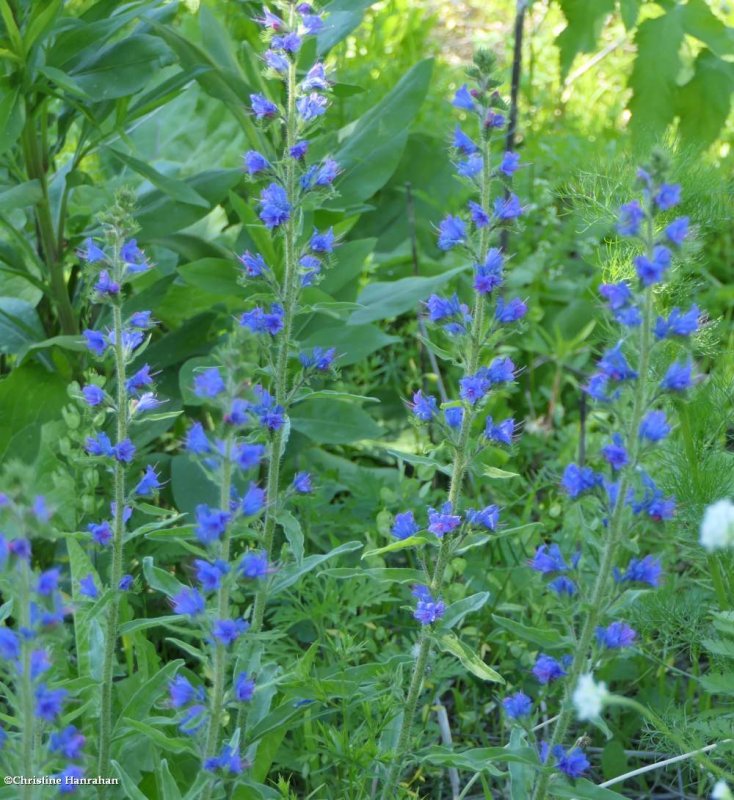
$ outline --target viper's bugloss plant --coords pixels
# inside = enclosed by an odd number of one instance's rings
[[[74,725],[63,720],[74,701],[66,680],[66,661],[71,635],[65,621],[73,610],[68,597],[68,577],[59,565],[40,570],[33,568],[33,549],[36,542],[48,538],[53,510],[40,494],[28,502],[17,479],[22,476],[11,467],[5,474],[5,492],[0,493],[0,524],[4,533],[0,534],[0,590],[6,601],[0,614],[0,671],[3,688],[3,725],[0,729],[0,761],[5,775],[26,777],[47,776],[59,780],[58,792],[71,795],[78,788],[72,781],[84,775],[85,737]],[[32,800],[47,790],[29,783],[16,787],[17,797]]]
[[[79,253],[84,263],[84,277],[89,288],[96,313],[94,326],[83,330],[85,345],[97,366],[79,390],[79,400],[88,410],[92,430],[85,443],[86,456],[101,470],[111,477],[112,495],[104,500],[96,518],[87,525],[89,547],[96,551],[106,567],[100,587],[91,573],[82,580],[79,593],[93,599],[103,592],[111,595],[106,602],[102,666],[97,771],[102,776],[110,775],[110,748],[113,725],[113,691],[121,598],[133,585],[133,576],[126,573],[124,550],[128,523],[135,510],[145,513],[145,501],[156,495],[161,485],[156,468],[148,464],[143,472],[136,466],[137,448],[134,441],[137,428],[154,418],[161,401],[154,392],[154,367],[141,361],[141,357],[156,323],[150,311],[125,312],[125,300],[136,277],[150,270],[152,266],[131,235],[135,228],[129,213],[130,201],[122,194],[116,205],[101,221],[104,229],[102,239],[88,238]],[[106,786],[99,786],[100,797],[105,795]]]
[[[602,518],[602,539],[590,550],[564,555],[556,544],[541,544],[530,563],[573,620],[565,654],[557,658],[540,653],[532,671],[539,685],[538,697],[548,706],[560,693],[560,711],[547,741],[540,742],[540,757],[546,767],[539,775],[533,793],[534,800],[544,800],[555,775],[562,773],[571,778],[581,777],[591,766],[586,754],[568,738],[575,708],[580,720],[597,720],[607,694],[606,687],[595,683],[591,676],[610,656],[637,643],[637,632],[615,611],[624,592],[657,587],[662,579],[662,564],[657,555],[646,551],[648,529],[663,525],[676,514],[676,500],[662,491],[655,476],[656,450],[675,426],[675,402],[699,380],[688,352],[689,337],[699,329],[701,311],[695,306],[673,309],[666,316],[656,314],[656,297],[673,267],[674,259],[689,233],[689,219],[674,216],[680,197],[680,187],[667,182],[665,157],[655,154],[649,167],[638,171],[637,184],[641,195],[622,206],[617,231],[639,249],[632,259],[633,275],[617,282],[602,284],[599,291],[620,331],[617,340],[605,350],[584,389],[598,407],[600,424],[607,427],[607,441],[593,457],[592,465],[572,463],[565,467],[560,484],[571,502],[587,504]],[[581,559],[595,578],[588,586],[577,569]]]
[[[494,55],[480,50],[467,74],[472,86],[465,84],[457,91],[452,104],[464,113],[465,124],[456,126],[451,146],[456,171],[476,192],[464,214],[448,214],[438,226],[438,247],[445,251],[459,249],[473,271],[471,295],[466,304],[457,293],[450,296],[432,295],[426,303],[426,313],[437,351],[446,354],[463,372],[455,396],[440,405],[437,398],[418,389],[408,405],[415,420],[430,427],[451,452],[451,481],[445,501],[437,508],[403,510],[396,515],[391,533],[406,546],[425,547],[420,556],[426,572],[425,584],[413,587],[414,618],[421,624],[407,697],[400,704],[403,716],[392,760],[383,782],[382,798],[392,798],[410,745],[415,713],[431,650],[447,606],[442,599],[446,570],[453,552],[471,535],[485,535],[498,530],[500,515],[498,505],[482,501],[477,509],[461,507],[462,488],[480,452],[487,447],[511,447],[518,430],[514,419],[494,419],[488,412],[491,398],[514,383],[518,367],[501,351],[501,343],[508,326],[524,318],[527,308],[522,299],[506,297],[503,288],[506,257],[494,243],[498,232],[522,214],[520,199],[509,190],[511,178],[520,165],[518,155],[502,151],[501,136],[505,124],[505,104],[497,91]]]

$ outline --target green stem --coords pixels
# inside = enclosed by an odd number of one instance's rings
[[[70,336],[77,332],[77,324],[65,281],[60,241],[56,239],[55,228],[51,212],[46,171],[41,148],[36,134],[32,112],[29,106],[26,111],[27,121],[22,136],[24,155],[28,177],[32,180],[37,180],[41,190],[41,197],[36,204],[36,220],[44,258],[48,270],[51,292],[59,319],[62,333]]]
[[[297,79],[295,63],[290,62],[286,84],[287,95],[285,161],[285,188],[290,205],[293,210],[290,219],[285,223],[284,238],[284,268],[283,287],[284,291],[283,306],[284,311],[283,324],[275,364],[274,394],[276,403],[286,408],[288,396],[288,358],[298,295],[298,266],[297,241],[299,222],[297,211],[297,180],[295,160],[289,155],[292,147],[296,144],[297,132],[296,99]],[[263,548],[268,559],[272,557],[280,483],[280,472],[286,427],[282,425],[273,435],[270,451],[266,488],[267,503],[265,513],[263,540]],[[252,619],[251,633],[258,633],[262,629],[265,605],[267,600],[267,582],[262,581],[256,595]]]
[[[22,727],[21,734],[21,774],[25,777],[35,776],[34,755],[35,722],[32,679],[30,674],[32,642],[21,636],[21,649],[22,672],[20,692],[21,700]],[[19,621],[21,629],[30,629],[30,564],[24,561],[20,570],[21,575],[20,608]],[[31,800],[35,795],[34,787],[30,785],[24,785],[22,792],[23,800]]]
[[[113,534],[109,589],[112,593],[107,612],[105,641],[102,670],[98,775],[105,776],[110,775],[110,747],[112,731],[112,705],[115,652],[118,638],[120,595],[119,585],[123,572],[123,548],[125,528],[125,465],[119,460],[114,461],[114,495]],[[115,366],[117,417],[116,442],[120,443],[128,437],[128,395],[126,386],[125,355],[123,340],[122,308],[117,300],[113,305],[114,356]],[[116,279],[120,279],[122,268],[119,255],[122,244],[122,237],[116,232],[114,246],[114,271]],[[98,786],[99,800],[107,796],[106,786]]]
[[[214,663],[214,674],[211,698],[210,715],[205,751],[206,757],[215,756],[219,748],[219,736],[224,706],[224,699],[226,684],[227,651],[225,645],[215,642]],[[232,436],[226,440],[220,488],[220,507],[224,510],[229,509],[232,481]],[[229,618],[229,582],[223,579],[217,593],[217,619],[225,619]],[[229,563],[231,539],[231,530],[229,525],[225,532],[221,546],[220,557],[224,562]],[[204,794],[205,800],[210,798],[214,783],[210,782]]]
[[[639,372],[633,400],[633,407],[629,437],[630,463],[624,469],[619,482],[616,498],[609,524],[608,533],[596,579],[589,602],[589,610],[575,649],[575,656],[565,682],[565,689],[561,710],[554,728],[548,751],[564,740],[573,716],[572,696],[581,675],[589,669],[588,657],[591,647],[596,626],[607,605],[606,600],[612,576],[612,570],[620,543],[626,531],[625,516],[625,500],[630,484],[631,476],[638,467],[640,456],[640,444],[638,430],[647,402],[647,381],[650,359],[653,307],[652,289],[648,287],[645,292],[643,318],[640,333],[640,349]],[[532,797],[533,800],[545,800],[552,773],[549,769],[541,774]],[[651,230],[648,245],[651,253],[653,245],[653,236]]]
[[[384,783],[382,795],[383,800],[392,800],[399,777],[404,755],[408,748],[411,730],[430,653],[431,641],[428,626],[423,626],[418,641],[418,653],[413,669],[394,757]],[[473,417],[469,408],[465,410],[454,457],[448,499],[452,509],[457,508],[469,460],[469,442]],[[474,374],[478,369],[483,343],[484,313],[484,299],[478,292],[474,301],[469,353],[466,364],[466,374]],[[452,537],[444,536],[440,544],[438,557],[430,585],[431,592],[434,596],[440,592],[451,553]],[[491,178],[489,141],[483,138],[483,166],[481,188],[481,204],[485,210],[489,209],[490,186]],[[487,226],[481,231],[480,246],[480,260],[485,261],[489,246],[489,230]]]

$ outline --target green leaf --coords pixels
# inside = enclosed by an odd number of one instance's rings
[[[130,776],[117,761],[112,760],[111,763],[120,780],[120,784],[128,800],[149,800],[137,786]]]
[[[300,564],[287,565],[274,576],[269,596],[273,596],[294,584],[299,578],[315,569],[322,564],[340,555],[361,549],[363,545],[361,542],[353,541],[341,545],[324,554],[313,555],[305,558]]]
[[[324,573],[338,580],[346,580],[363,579],[388,584],[425,582],[425,575],[421,570],[406,568],[359,568],[342,567],[327,569]]]
[[[527,800],[531,795],[535,771],[527,762],[509,762],[508,769],[510,780],[510,800]],[[517,726],[513,726],[510,735],[510,740],[507,746],[508,751],[518,754],[527,753],[528,749],[526,739],[526,731]]]
[[[628,83],[634,92],[629,105],[632,115],[631,126],[634,134],[640,140],[649,141],[658,137],[672,120],[675,114],[675,103],[677,92],[677,79],[681,64],[679,53],[684,36],[679,5],[662,16],[646,20],[639,26],[635,39],[638,54]]]
[[[125,704],[119,716],[113,732],[113,739],[121,735],[122,719],[138,720],[146,717],[154,703],[158,701],[164,689],[184,663],[180,658],[167,663],[156,673],[146,681],[142,685]]]
[[[466,267],[459,267],[433,277],[408,277],[390,282],[372,282],[359,295],[358,302],[362,307],[353,313],[349,320],[349,325],[359,325],[380,320],[393,318],[408,311],[415,311],[418,304],[457,275],[466,270]]]
[[[289,544],[297,565],[302,564],[304,552],[304,535],[300,524],[297,518],[287,511],[282,511],[277,515],[276,520],[282,527]]]
[[[169,597],[172,597],[186,587],[168,572],[155,566],[154,561],[152,556],[147,556],[143,558],[143,572],[147,582],[151,588],[161,591]]]
[[[177,508],[186,513],[193,513],[197,504],[204,503],[211,506],[217,506],[219,502],[219,488],[210,479],[199,464],[187,455],[177,455],[171,461],[171,480],[174,499]]]
[[[321,328],[306,338],[301,344],[304,349],[335,346],[339,357],[336,363],[336,367],[344,367],[364,361],[368,355],[389,345],[394,344],[400,341],[399,337],[386,334],[379,327],[372,325],[351,325],[341,324]]]
[[[233,261],[214,258],[206,258],[178,266],[178,271],[185,282],[190,285],[208,292],[230,298],[240,298],[244,292],[237,279],[238,271]]]
[[[567,637],[559,637],[557,633],[551,630],[540,629],[522,624],[511,619],[505,618],[497,615],[493,615],[493,619],[496,624],[523,640],[531,643],[545,649],[559,649],[568,648],[569,644]]]
[[[0,99],[0,156],[16,143],[22,132],[25,121],[25,104],[20,88],[4,91]]]
[[[562,0],[558,0],[568,24],[555,40],[560,52],[561,73],[564,78],[568,73],[577,54],[593,52],[596,48],[597,40],[603,24],[608,16],[614,9],[614,0]]]
[[[157,70],[170,60],[170,52],[160,39],[149,35],[139,34],[129,36],[102,49],[95,57],[72,70],[71,75],[78,86],[96,102],[114,99],[134,94],[151,81]]]
[[[438,541],[435,536],[430,537],[418,535],[408,537],[393,542],[382,547],[365,552],[362,556],[362,559],[370,558],[375,556],[398,551],[427,544],[436,544]]]
[[[632,30],[636,25],[638,18],[642,0],[620,0],[620,13],[625,29],[628,31]]]
[[[483,474],[487,477],[493,479],[505,480],[521,476],[517,473],[506,471],[496,467],[490,466],[484,469]]]
[[[336,298],[342,290],[349,289],[349,297],[339,297],[339,299],[354,299],[357,295],[357,288],[366,260],[374,250],[377,241],[374,237],[346,242],[336,250],[335,265],[327,272],[319,285],[319,289]]]
[[[490,592],[479,592],[462,599],[449,605],[439,623],[439,630],[445,629],[448,630],[461,623],[467,614],[480,610],[490,599]]]
[[[107,146],[104,150],[133,170],[147,179],[152,184],[175,200],[209,209],[209,203],[186,182],[162,174],[147,163],[117,149]]]
[[[457,657],[467,670],[482,680],[504,684],[505,682],[501,675],[483,662],[481,658],[453,633],[445,633],[435,638],[440,649]]]
[[[707,49],[702,49],[695,61],[693,77],[679,89],[676,104],[676,112],[679,117],[679,131],[682,139],[685,143],[703,148],[713,143],[726,122],[731,109],[731,98],[734,91],[734,64],[719,58]]]
[[[0,212],[6,213],[35,204],[42,199],[43,195],[39,180],[30,180],[17,185],[0,193]]]
[[[682,23],[686,33],[698,39],[718,56],[725,56],[734,54],[734,29],[728,26],[714,14],[709,5],[703,0],[689,0],[681,9]]]
[[[477,748],[461,751],[455,751],[449,748],[436,745],[423,750],[418,757],[420,762],[432,764],[443,767],[454,767],[458,769],[474,772],[484,772],[490,770],[493,762],[506,763],[519,763],[538,766],[538,758],[534,751],[529,747],[511,750],[503,747],[493,747]]]
[[[433,68],[432,59],[427,59],[416,64],[383,99],[361,117],[339,132],[339,141],[344,143],[333,156],[345,171],[344,177],[338,182],[339,197],[326,205],[331,208],[346,208],[359,204],[369,198],[385,184],[398,166],[407,140],[409,128],[422,104],[427,92]]]
[[[164,750],[169,752],[178,753],[191,752],[191,744],[189,740],[174,737],[155,727],[139,720],[128,717],[123,717],[118,723],[119,731],[115,734],[118,738],[125,735],[125,728],[130,728],[142,735],[152,743]]]
[[[292,428],[318,443],[331,444],[349,444],[367,439],[378,439],[382,434],[382,430],[367,413],[353,403],[320,400],[314,402],[306,401],[295,407],[290,418]]]
[[[571,784],[567,782],[556,779],[550,783],[549,790],[550,795],[569,800],[620,800],[621,795],[608,789],[597,786],[585,779],[580,779]]]
[[[166,760],[161,761],[158,773],[160,778],[162,793],[162,800],[182,800],[182,796],[171,773]]]
[[[324,26],[317,36],[317,55],[322,56],[340,42],[353,30],[359,25],[367,9],[374,4],[375,0],[333,0],[324,9],[326,17]]]
[[[36,309],[26,301],[11,297],[0,297],[0,353],[16,355],[27,348],[27,347],[44,339],[45,333]]]

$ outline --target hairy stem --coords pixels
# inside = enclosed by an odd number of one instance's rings
[[[288,359],[294,319],[298,296],[298,264],[297,241],[299,218],[296,208],[297,194],[296,166],[294,159],[290,157],[290,150],[296,144],[297,128],[296,105],[296,65],[292,62],[289,67],[286,86],[287,96],[285,157],[285,188],[292,211],[291,217],[285,224],[284,236],[283,325],[276,357],[274,390],[275,402],[285,408],[288,396]],[[281,426],[273,435],[270,452],[266,485],[267,502],[264,521],[263,548],[269,561],[272,555],[280,486],[280,470],[285,440],[286,426]],[[261,631],[267,595],[267,583],[263,581],[256,595],[252,619],[252,634]]]
[[[32,642],[21,636],[21,657],[22,671],[20,692],[21,702],[22,727],[21,732],[21,775],[28,777],[35,775],[34,759],[35,717],[34,713],[33,692],[31,673],[31,658]],[[30,630],[30,563],[23,562],[20,569],[21,580],[19,626],[23,630]],[[23,800],[32,800],[35,794],[35,788],[30,785],[24,785],[22,794]]]
[[[410,735],[430,652],[431,640],[427,625],[421,631],[418,642],[418,652],[412,673],[394,757],[384,783],[382,796],[383,800],[392,800],[396,784],[399,779],[404,755],[409,745]],[[469,409],[465,410],[454,457],[448,499],[453,510],[457,507],[469,461],[469,441],[473,417]],[[474,374],[478,368],[483,342],[484,314],[484,300],[478,292],[475,297],[468,358],[465,365],[467,374]],[[430,591],[434,595],[440,591],[451,552],[451,537],[443,536],[430,586]],[[481,204],[486,211],[489,207],[491,176],[489,161],[490,151],[489,142],[482,137],[484,162],[481,184]],[[489,244],[489,226],[482,229],[480,243],[480,261],[486,260]]]
[[[648,387],[647,382],[650,360],[653,307],[652,289],[647,287],[644,297],[643,320],[640,331],[640,348],[639,373],[635,389],[631,422],[628,441],[630,454],[630,463],[624,470],[620,479],[616,498],[608,528],[608,533],[596,579],[589,602],[589,608],[576,648],[576,653],[567,677],[561,711],[554,728],[549,750],[563,741],[573,717],[571,697],[580,677],[589,667],[587,659],[591,647],[595,629],[607,605],[606,601],[612,577],[612,570],[620,543],[626,529],[624,514],[626,496],[630,485],[631,476],[639,464],[640,455],[639,426],[646,407]],[[533,800],[545,800],[552,773],[547,770],[540,776],[533,795]],[[650,253],[653,245],[651,232],[649,246]]]
[[[112,730],[112,701],[115,653],[118,636],[120,594],[119,585],[123,571],[123,554],[125,499],[125,465],[117,458],[114,463],[114,494],[113,533],[109,588],[112,593],[112,598],[108,606],[102,671],[99,750],[98,757],[98,775],[106,776],[110,775],[110,745]],[[117,420],[116,440],[118,444],[128,437],[128,396],[126,384],[125,358],[121,304],[117,300],[113,305],[114,359],[115,365]],[[120,254],[122,239],[117,233],[114,245],[114,272],[118,280],[122,269]],[[104,798],[107,794],[106,787],[102,785],[98,787],[98,798]]]

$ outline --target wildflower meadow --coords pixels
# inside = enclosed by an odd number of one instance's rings
[[[722,0],[206,0],[0,0],[0,799],[131,800],[734,800],[734,113],[734,9]]]

